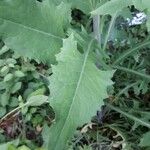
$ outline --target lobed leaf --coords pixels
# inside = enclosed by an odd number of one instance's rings
[[[95,9],[108,1],[109,0],[81,0],[83,1],[79,0],[53,0],[56,4],[60,4],[62,1],[67,3],[71,4],[72,8],[74,8],[78,9],[82,11],[86,14],[88,14]]]
[[[65,147],[68,141],[72,136],[77,127],[82,125],[85,123],[89,122],[91,118],[96,112],[103,104],[103,99],[108,98],[107,91],[107,87],[112,85],[111,77],[112,77],[114,71],[102,71],[98,70],[91,58],[90,53],[93,42],[93,39],[89,43],[84,54],[80,54],[80,53],[77,49],[77,43],[74,39],[72,34],[68,39],[64,39],[63,46],[61,53],[56,56],[58,62],[58,66],[52,66],[53,74],[50,80],[50,84],[51,96],[50,103],[54,110],[56,115],[56,124],[54,123],[50,129],[49,149],[56,150],[61,150],[65,149]]]
[[[45,0],[41,3],[35,0],[0,0],[0,35],[7,46],[12,49],[16,52],[23,56],[35,59],[35,60],[40,61],[47,63],[54,63],[55,59],[54,55],[59,52],[62,42],[62,38],[65,37],[64,31],[69,24],[71,10],[70,9],[70,5],[62,3],[57,6],[50,0]]]

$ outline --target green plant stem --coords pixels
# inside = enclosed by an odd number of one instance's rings
[[[117,15],[117,13],[115,13],[111,19],[111,21],[109,25],[108,31],[105,38],[103,47],[103,51],[105,51],[109,37],[110,37],[110,34],[115,22]]]
[[[100,48],[96,48],[96,56],[102,66],[106,67],[105,64],[104,62],[103,64],[102,56],[103,56],[101,48],[101,40],[100,25],[100,17],[101,16],[97,15],[93,17],[93,26],[94,36],[97,41],[99,46],[98,47]]]
[[[107,56],[103,50],[102,52],[101,45],[101,40],[100,25],[100,17],[101,16],[97,15],[93,17],[93,27],[95,39],[96,39],[98,43],[98,47],[97,45],[96,50],[97,58],[101,66],[102,65],[104,68],[109,69],[111,68],[106,64],[105,63],[102,59],[104,55],[105,58],[106,56],[107,58]]]
[[[112,68],[108,65],[107,65],[103,59],[102,55],[103,56],[100,52],[97,52],[96,55],[97,61],[98,59],[98,64],[99,64],[104,67],[104,69],[108,70],[112,70]]]
[[[101,39],[100,26],[100,17],[101,16],[97,15],[93,17],[93,26],[94,36],[97,41],[99,45],[100,49],[100,52],[99,49],[96,49],[96,54],[100,56],[101,58],[101,53],[100,55],[101,47]]]
[[[22,106],[19,106],[17,107],[8,113],[2,118],[0,119],[0,123],[4,120],[10,115],[13,113],[14,113],[22,108]]]
[[[137,122],[146,127],[150,128],[150,124],[147,122],[143,120],[141,120],[141,119],[134,116],[128,113],[123,111],[118,108],[113,106],[113,105],[107,103],[106,105],[111,109],[129,118],[132,120]]]
[[[22,105],[17,107],[8,113],[2,118],[0,119],[0,123],[10,115],[13,113],[16,113],[14,112],[18,111],[24,107],[29,105],[29,102],[27,102]]]
[[[93,17],[93,29],[95,38],[98,42],[101,48],[101,39],[100,26],[100,17],[101,16],[97,15]]]

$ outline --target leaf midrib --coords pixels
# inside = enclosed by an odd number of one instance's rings
[[[88,46],[88,48],[85,55],[82,68],[81,67],[81,71],[78,82],[77,83],[77,84],[74,95],[72,101],[68,114],[65,120],[65,122],[61,131],[58,138],[57,139],[58,142],[60,138],[64,129],[66,126],[66,124],[70,115],[70,113],[74,104],[75,99],[79,88],[80,86],[80,85],[84,72],[87,60],[91,47],[94,40],[91,40]],[[57,145],[58,144],[55,144],[55,150]]]
[[[22,27],[31,31],[37,32],[41,34],[43,34],[49,36],[50,36],[57,39],[62,40],[62,38],[58,36],[54,35],[50,33],[44,32],[46,31],[39,30],[29,26],[21,24],[22,23],[15,22],[8,19],[7,19],[0,17],[0,19],[2,19],[3,20],[11,23]]]

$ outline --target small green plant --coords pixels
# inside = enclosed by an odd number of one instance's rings
[[[24,134],[28,129],[29,128],[27,124],[31,122],[30,128],[33,130],[33,128],[37,128],[39,125],[39,128],[46,123],[45,119],[47,114],[47,109],[44,110],[46,111],[41,112],[42,107],[44,107],[48,101],[48,96],[46,96],[49,92],[47,86],[47,82],[46,76],[51,73],[47,70],[42,69],[41,71],[40,69],[40,65],[36,66],[37,64],[33,62],[32,63],[29,61],[15,55],[14,55],[13,51],[1,43],[2,44],[2,48],[0,50],[0,63],[1,61],[0,70],[0,82],[1,86],[0,93],[1,98],[0,103],[0,112],[1,110],[0,117],[0,142],[4,142],[11,139],[18,137],[16,136],[28,136],[27,133]],[[22,126],[24,122],[24,127],[22,127]],[[11,75],[11,78],[8,76]],[[41,106],[40,110],[39,106]],[[8,144],[5,145],[9,145],[9,142]],[[41,118],[41,120],[38,119]]]

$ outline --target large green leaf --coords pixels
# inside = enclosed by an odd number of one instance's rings
[[[114,71],[102,71],[98,69],[93,62],[89,54],[92,46],[93,40],[89,43],[84,54],[80,54],[77,48],[77,44],[72,35],[68,39],[64,39],[63,46],[61,53],[56,56],[58,62],[58,66],[52,66],[53,74],[50,80],[50,85],[51,95],[50,104],[54,109],[56,116],[56,124],[54,123],[51,128],[50,136],[49,149],[52,150],[61,150],[65,149],[67,142],[72,136],[77,127],[82,125],[85,123],[89,122],[91,118],[96,112],[103,104],[103,99],[108,98],[107,91],[107,87],[112,84],[111,78]]]
[[[3,39],[7,46],[11,48],[15,51],[21,55],[36,59],[38,61],[48,62],[52,62],[56,61],[54,55],[59,52],[62,42],[62,38],[65,36],[64,31],[67,27],[69,23],[71,10],[70,12],[70,5],[63,3],[62,3],[57,6],[51,1],[53,0],[45,0],[41,3],[35,0],[1,0],[0,3],[0,35]]]
[[[132,4],[132,0],[112,0],[108,2],[101,6],[95,10],[91,12],[91,14],[96,15],[105,15],[109,14],[113,16],[115,14],[123,9],[123,8],[128,6]]]
[[[72,5],[73,8],[79,9],[85,13],[86,14],[88,14],[95,9],[108,1],[109,0],[53,0],[56,4],[60,4],[62,1],[65,2],[66,2]]]
[[[96,9],[91,12],[91,14],[95,15],[99,14],[100,15],[105,15],[110,14],[108,15],[113,15],[118,12],[122,10],[124,8],[128,6],[134,5],[137,9],[142,10],[146,9],[150,9],[150,5],[149,0],[112,0],[108,2]]]
[[[103,5],[99,7],[91,12],[92,15],[108,15],[108,14],[112,16],[113,16],[119,13],[123,8],[133,5],[138,9],[142,11],[145,10],[147,10],[149,16],[150,10],[150,5],[149,0],[112,0],[108,2],[103,4]],[[149,30],[150,32],[150,19],[148,16],[147,21],[148,32]]]
[[[70,2],[71,2],[73,7],[81,10],[85,13],[88,14],[95,9],[100,5],[101,5],[107,1],[108,0],[81,0],[83,1],[79,0],[70,0]]]

